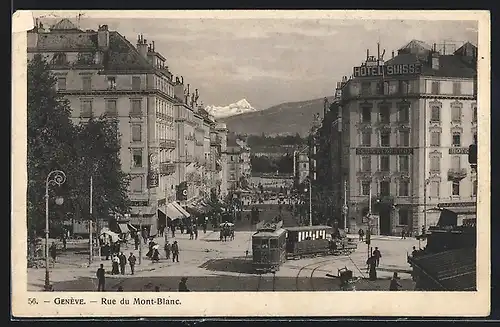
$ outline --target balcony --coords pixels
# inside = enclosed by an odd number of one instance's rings
[[[359,179],[366,180],[371,180],[372,178],[372,172],[370,171],[361,171],[361,170],[357,172],[357,176]]]
[[[220,146],[222,144],[222,140],[221,137],[218,136],[213,139],[214,138],[211,138],[210,145],[213,146]]]
[[[390,179],[391,175],[391,172],[388,170],[377,170],[375,173],[380,180],[386,180]]]
[[[175,164],[171,162],[165,162],[160,164],[160,174],[163,175],[170,175],[174,173],[175,173]]]
[[[176,141],[172,139],[160,139],[160,147],[163,149],[175,149],[176,147]]]
[[[452,168],[448,170],[448,181],[458,181],[463,179],[467,176],[467,172],[465,168]]]

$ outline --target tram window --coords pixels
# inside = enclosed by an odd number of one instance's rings
[[[270,239],[270,247],[273,248],[277,248],[278,246],[278,240],[276,239]]]
[[[261,243],[259,239],[254,239],[252,243],[253,247],[257,247],[256,248],[260,247],[260,243]]]
[[[269,243],[267,242],[270,240],[262,240],[262,248],[267,248],[269,247]]]

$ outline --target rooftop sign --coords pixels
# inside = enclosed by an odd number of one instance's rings
[[[416,75],[421,73],[422,69],[422,64],[399,64],[397,65],[390,65],[366,66],[359,66],[353,68],[353,77],[368,77],[405,75]]]

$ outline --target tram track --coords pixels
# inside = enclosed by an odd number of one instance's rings
[[[315,290],[313,280],[313,276],[316,271],[332,262],[332,261],[333,260],[329,259],[328,260],[324,260],[317,262],[307,264],[301,267],[295,277],[296,291],[301,291],[300,286],[300,279],[305,277],[301,277],[301,273],[305,271],[311,270],[311,272],[308,277],[310,285],[313,291]]]

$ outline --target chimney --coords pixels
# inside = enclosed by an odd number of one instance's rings
[[[109,48],[109,34],[108,25],[102,25],[100,26],[99,26],[97,34],[98,34],[98,46],[99,50],[103,51],[107,51]]]
[[[369,49],[367,49],[366,55],[366,59],[368,62],[369,56]]]
[[[144,57],[146,58],[147,56],[148,49],[147,40],[143,39],[143,35],[142,34],[138,36],[137,48],[138,52]]]
[[[155,52],[155,43],[156,42],[152,41],[152,51]]]
[[[395,54],[394,50],[393,52],[392,50],[392,60],[394,58]]]

